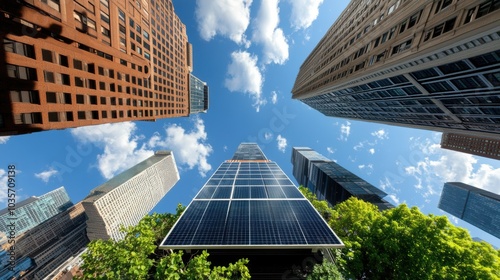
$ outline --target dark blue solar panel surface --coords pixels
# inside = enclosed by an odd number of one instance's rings
[[[203,248],[207,246],[218,246],[222,247],[259,245],[288,246],[337,245],[342,244],[321,217],[275,163],[269,162],[250,163],[246,162],[226,162],[221,165],[204,187],[200,191],[162,243],[162,248]]]

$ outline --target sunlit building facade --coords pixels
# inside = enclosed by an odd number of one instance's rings
[[[467,153],[471,154],[490,158],[500,160],[500,139],[491,138],[483,137],[478,137],[464,134],[448,133],[443,133],[441,141],[441,148]]]
[[[180,179],[173,153],[169,151],[157,151],[154,155],[119,174],[100,186],[92,190],[90,194],[81,202],[88,217],[87,224],[87,235],[90,240],[106,239],[120,240],[126,235],[119,229],[122,225],[125,227],[137,225],[141,219],[151,211],[156,205],[175,184]]]
[[[410,1],[405,0],[352,0],[301,66],[292,91],[293,97],[329,116],[452,133],[459,133],[481,137],[499,138],[500,128],[500,23],[500,3],[495,0],[473,0],[469,1],[441,0]]]
[[[0,23],[4,31],[0,36],[2,46],[0,54],[1,67],[0,76],[0,103],[2,107],[0,114],[0,135],[21,134],[44,130],[135,120],[153,121],[159,118],[189,116],[189,93],[190,49],[185,26],[176,14],[171,0],[156,1],[152,0],[129,1],[107,0],[80,0],[70,1],[46,0],[42,1],[9,1],[0,6]]]
[[[438,207],[448,213],[473,225],[498,238],[500,238],[500,195],[459,182],[449,182],[444,184]]]

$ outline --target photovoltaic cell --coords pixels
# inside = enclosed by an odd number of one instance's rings
[[[292,183],[276,164],[269,162],[233,162],[222,164],[212,177],[200,191],[159,247],[164,248],[180,249],[185,248],[200,249],[213,247],[222,248],[250,248],[254,246],[260,248],[275,247],[286,248],[292,247],[299,248],[342,247],[342,244],[317,212]],[[252,150],[247,147],[247,152]],[[237,175],[238,179],[234,180]]]

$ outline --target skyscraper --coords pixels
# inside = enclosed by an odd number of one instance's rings
[[[0,3],[0,25],[2,29],[0,40],[2,44],[0,80],[0,103],[2,107],[0,114],[0,135],[20,134],[44,130],[135,120],[153,121],[159,118],[189,116],[189,93],[190,49],[185,26],[175,13],[171,0],[158,1],[80,0],[71,1],[45,0],[41,1],[11,1]]]
[[[500,6],[496,0],[473,0],[469,1],[447,0],[404,1],[398,0],[352,0],[304,62],[301,67],[292,90],[293,98],[298,99],[326,115],[330,116],[453,133],[459,133],[481,137],[499,137],[500,129],[500,23]]]
[[[495,138],[477,137],[463,134],[449,133],[443,133],[441,141],[441,148],[467,153],[471,154],[500,160],[500,138],[494,139]]]
[[[15,209],[6,208],[0,211],[0,232],[10,233],[9,224],[14,221],[15,225],[15,235],[18,235],[36,226],[57,214],[63,212],[73,205],[63,186],[38,197],[33,196],[16,204]]]
[[[299,184],[307,188],[316,195],[318,199],[325,200],[332,206],[344,201],[353,196],[357,198],[373,204],[381,210],[389,209],[395,207],[391,204],[383,199],[387,194],[344,168],[313,150],[307,147],[294,147],[292,153],[293,174]]]
[[[338,248],[344,246],[339,239],[309,202],[298,190],[283,172],[277,164],[267,159],[258,146],[252,143],[241,143],[232,159],[222,163],[212,176],[201,189],[192,201],[161,244],[159,248],[194,250],[209,249],[212,263],[217,265],[217,259],[234,260],[244,257],[250,258],[250,272],[253,277],[272,277],[264,279],[280,279],[287,268],[292,270],[292,264],[301,265],[302,261],[315,250],[326,248]]]
[[[0,280],[3,275],[9,275],[9,279],[15,276],[17,277],[22,273],[23,279],[43,279],[47,276],[69,258],[76,254],[88,244],[89,240],[86,235],[86,217],[83,206],[79,202],[67,210],[52,217],[40,224],[22,234],[16,236],[15,243],[5,244],[1,247],[6,251],[10,252],[11,245],[14,247],[15,257],[19,262],[16,261],[16,271],[12,276],[8,273],[9,267],[0,266]]]
[[[121,224],[126,227],[130,226],[137,225],[140,220],[151,211],[154,207],[175,184],[180,179],[173,153],[169,151],[157,151],[154,155],[116,176],[93,190],[82,202],[88,217],[87,224],[87,235],[90,240],[103,239],[110,239],[118,240],[122,239],[125,235],[120,229]]]
[[[456,217],[461,219],[499,238],[500,238],[500,195],[459,182],[447,182],[444,185],[438,206],[441,209]]]
[[[189,107],[190,114],[193,114],[202,112],[206,113],[208,109],[209,103],[209,89],[206,83],[202,81],[194,75],[190,74],[190,109]]]

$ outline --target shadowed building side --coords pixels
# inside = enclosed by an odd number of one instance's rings
[[[373,204],[381,210],[384,210],[395,207],[391,204],[383,199],[387,194],[344,168],[313,150],[307,147],[294,147],[292,153],[293,174],[299,184],[307,188],[316,195],[318,199],[327,201],[330,206],[333,206],[344,201],[353,196],[357,198]]]

